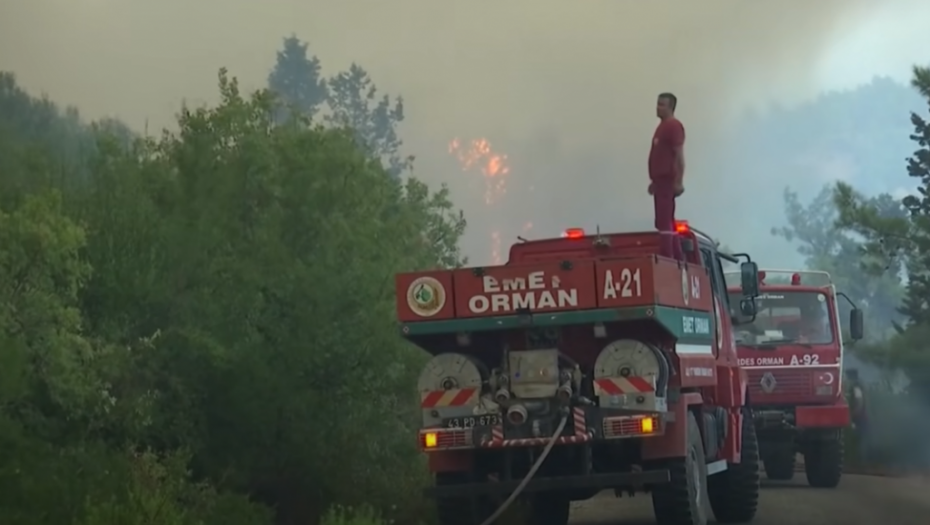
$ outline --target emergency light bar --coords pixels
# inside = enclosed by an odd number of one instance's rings
[[[585,237],[585,232],[583,228],[569,228],[562,232],[561,237],[571,239],[579,239]],[[686,221],[682,220],[674,222],[674,231],[679,234],[686,234],[691,232],[690,224]]]
[[[801,277],[800,273],[796,272],[791,275],[790,284],[793,286],[797,286],[801,285]],[[765,285],[766,272],[761,270],[758,274],[758,283],[761,285]]]
[[[767,285],[789,284],[792,286],[815,286],[819,287],[833,285],[830,274],[824,271],[804,270],[760,269],[758,272],[758,280],[760,285]],[[729,284],[732,277],[737,283],[740,277],[739,272],[724,272]],[[771,279],[767,283],[766,279]]]

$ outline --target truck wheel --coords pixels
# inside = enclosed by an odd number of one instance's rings
[[[748,415],[744,414],[742,426],[741,460],[739,464],[728,463],[727,471],[716,474],[708,479],[709,500],[717,522],[725,524],[734,523],[746,523],[752,521],[757,512],[760,487],[760,463],[758,442],[753,421]]]
[[[664,462],[664,467],[668,469],[670,474],[670,483],[655,486],[652,492],[652,499],[657,525],[706,525],[708,518],[708,502],[707,467],[703,444],[697,421],[693,413],[689,411],[686,425],[686,449],[684,458],[678,458]]]
[[[837,431],[833,435],[821,440],[812,442],[804,457],[806,477],[810,486],[818,488],[834,488],[838,486],[842,474],[844,459],[844,443],[842,431]]]
[[[793,479],[795,472],[795,453],[792,447],[788,447],[776,445],[777,449],[766,455],[763,461],[766,477],[771,480],[782,481],[787,481]]]
[[[487,497],[469,497],[443,499],[436,500],[438,520],[439,525],[480,525],[495,511]],[[436,486],[447,486],[468,483],[472,482],[472,478],[468,473],[454,472],[448,473],[437,473],[435,479]]]
[[[537,493],[530,499],[530,517],[527,523],[534,525],[567,525],[569,521],[570,508],[571,500],[563,494],[557,493]]]

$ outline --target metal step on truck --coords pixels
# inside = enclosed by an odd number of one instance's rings
[[[802,453],[807,481],[812,487],[833,488],[840,482],[844,464],[843,430],[850,425],[850,413],[842,389],[844,345],[838,298],[844,298],[851,307],[847,325],[849,342],[863,338],[863,313],[843,292],[837,292],[828,272],[816,271],[765,269],[758,272],[760,294],[756,301],[757,313],[753,318],[744,320],[736,329],[736,344],[741,366],[748,372],[750,404],[753,410],[765,473],[771,480],[789,480],[794,477],[796,455]],[[741,297],[741,272],[726,272],[731,300]]]
[[[714,240],[681,222],[675,227],[686,261],[661,257],[659,232],[592,234],[572,228],[558,238],[514,243],[506,265],[408,273],[396,275],[397,311],[403,336],[433,356],[420,375],[418,386],[423,420],[417,437],[436,481],[426,494],[435,499],[441,525],[490,525],[519,497],[527,506],[531,525],[566,525],[571,501],[589,499],[606,488],[622,494],[650,493],[658,525],[705,525],[712,512],[718,523],[750,522],[756,514],[759,488],[759,458],[755,429],[747,407],[747,375],[739,367],[729,313],[732,300],[743,317],[753,316],[759,282],[755,263],[745,254],[730,256],[718,252]],[[732,297],[727,294],[721,262],[741,263],[741,292]]]

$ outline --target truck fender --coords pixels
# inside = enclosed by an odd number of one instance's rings
[[[699,392],[682,392],[677,398],[677,402],[669,405],[669,411],[672,416],[667,424],[663,435],[644,439],[642,446],[642,459],[646,461],[659,459],[684,457],[687,446],[686,432],[689,410],[700,409],[703,403],[703,398]],[[677,396],[670,396],[671,400]],[[699,414],[698,421],[702,420]]]

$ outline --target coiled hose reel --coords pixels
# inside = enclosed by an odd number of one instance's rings
[[[655,392],[658,397],[666,397],[671,368],[669,361],[664,352],[653,344],[633,339],[619,339],[607,345],[600,353],[595,361],[594,372],[594,379],[617,377],[655,377]]]

